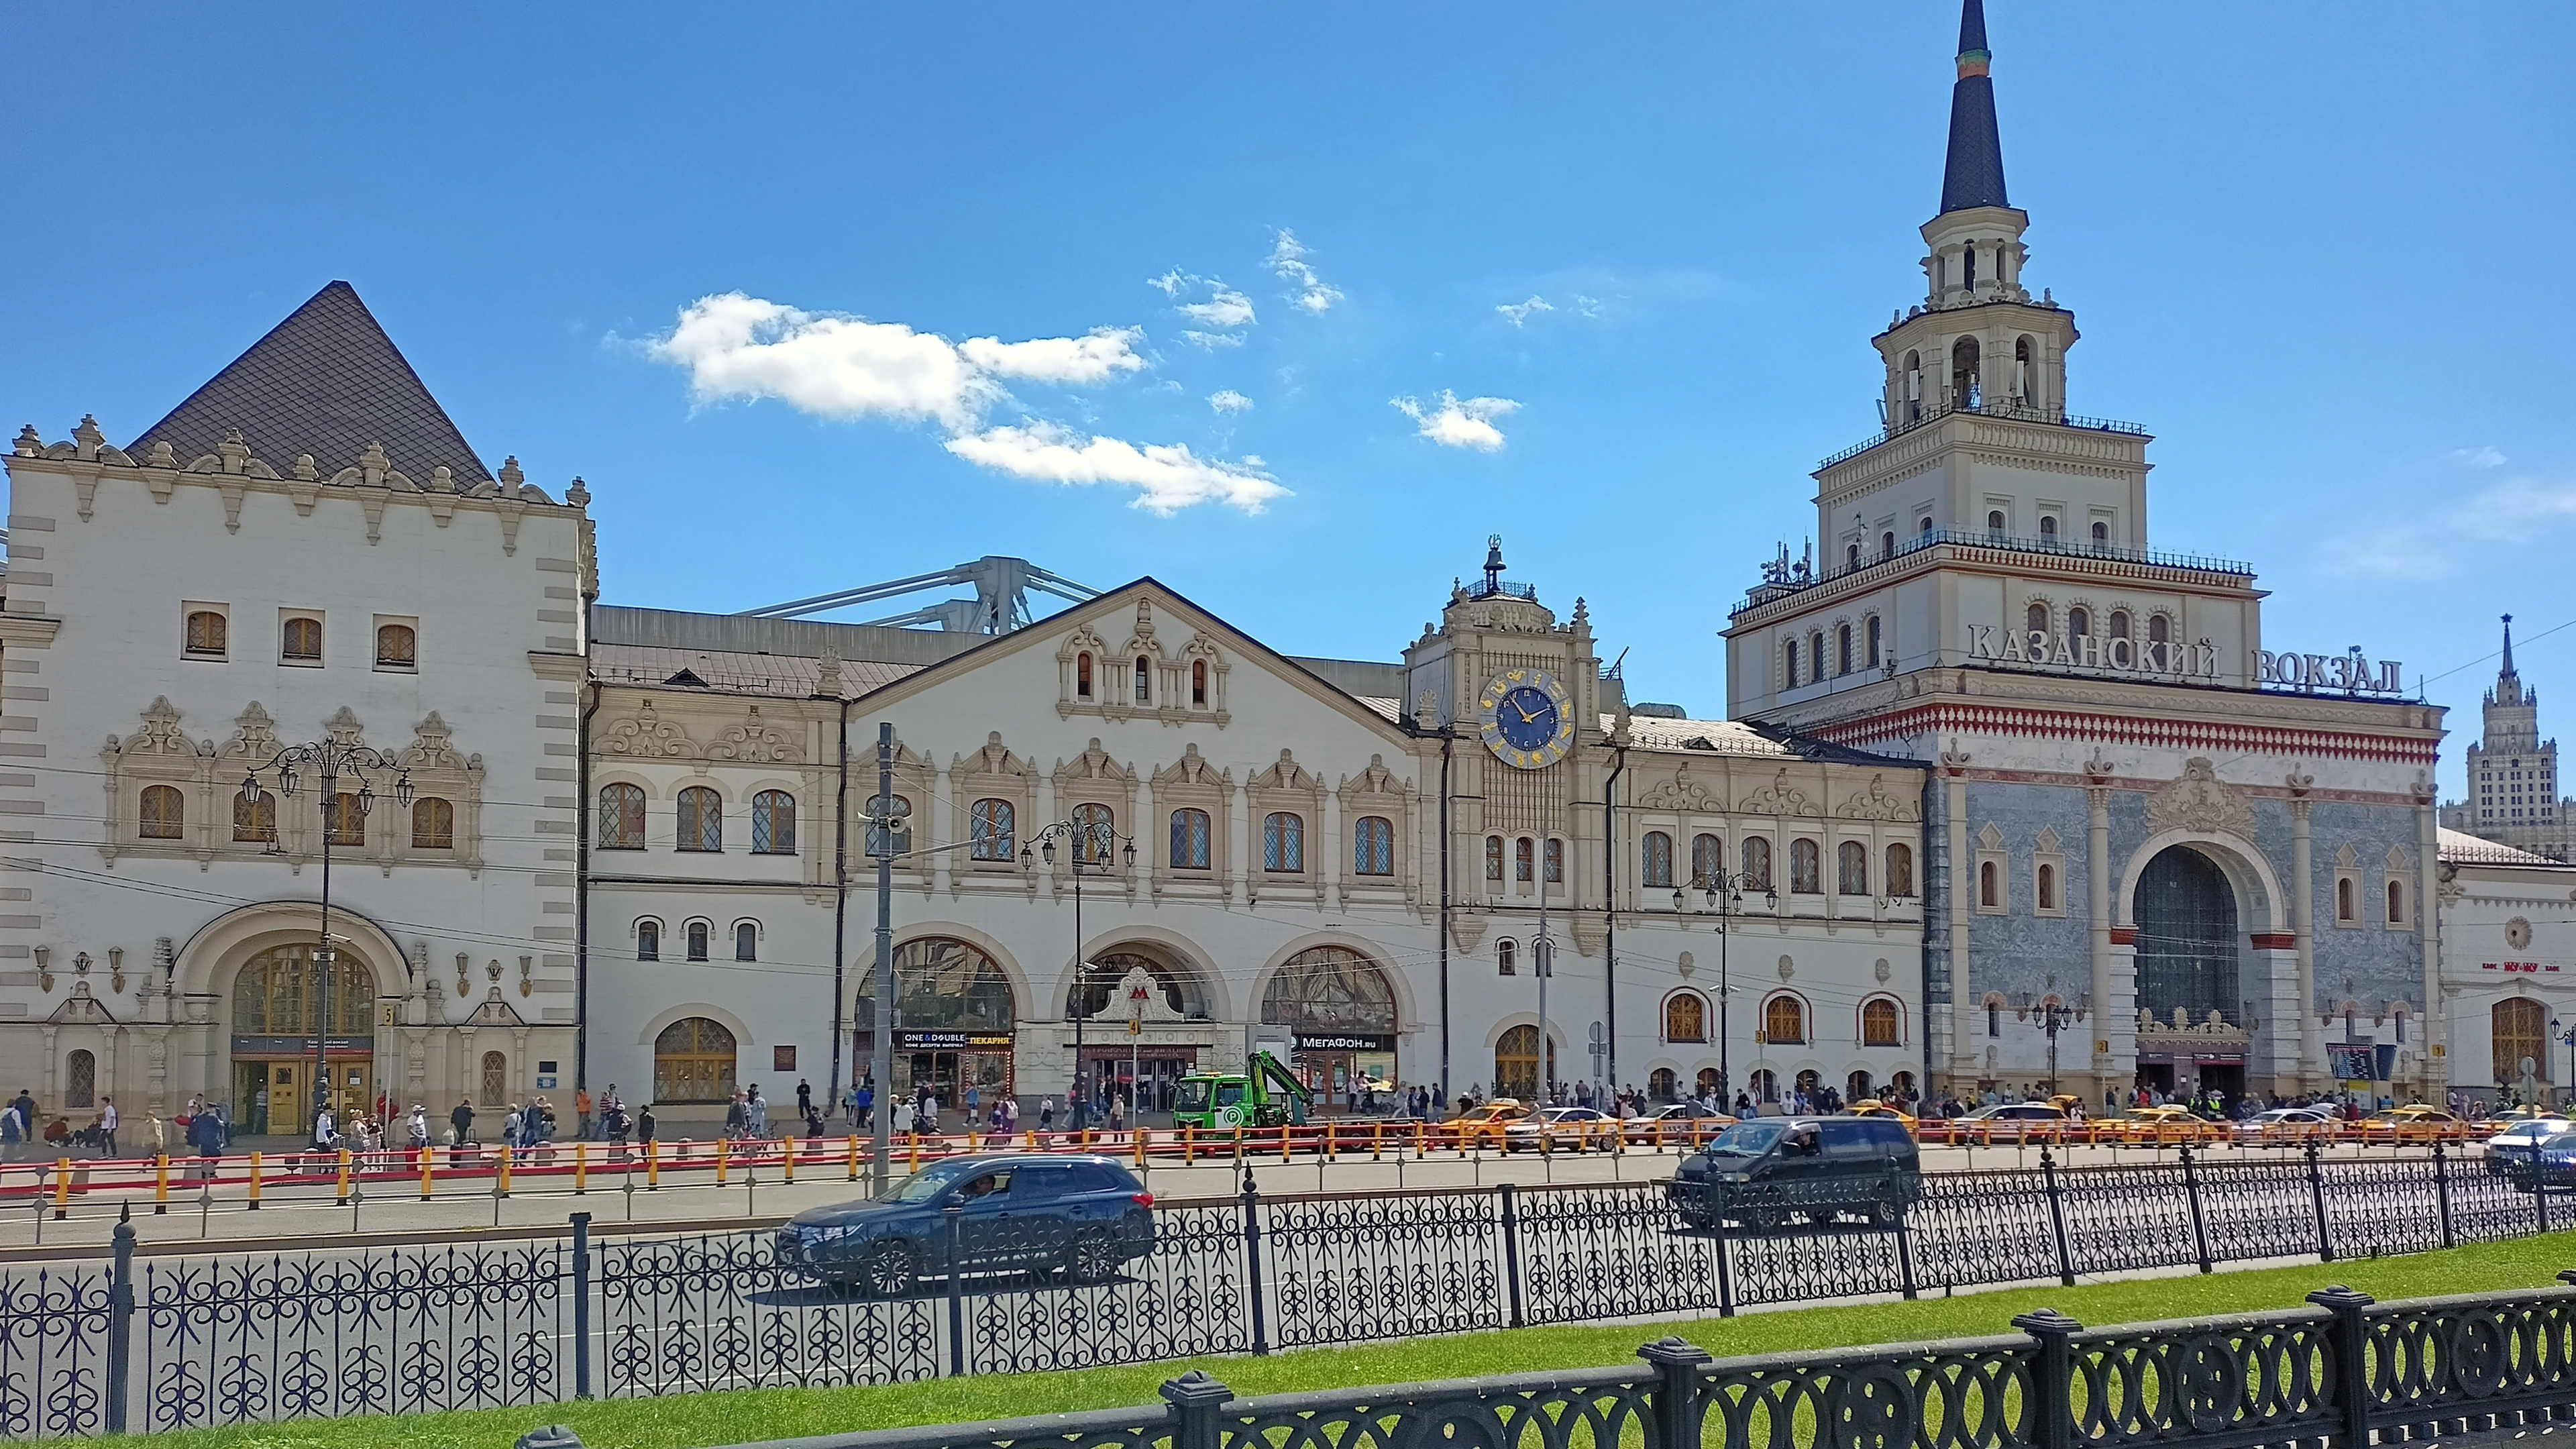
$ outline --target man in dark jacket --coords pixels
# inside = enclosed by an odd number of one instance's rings
[[[469,1101],[461,1100],[451,1114],[451,1122],[457,1146],[466,1145],[471,1139],[472,1126],[476,1115]]]

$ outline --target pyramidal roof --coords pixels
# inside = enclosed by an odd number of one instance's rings
[[[237,430],[260,458],[281,469],[299,454],[309,454],[324,478],[355,465],[369,444],[378,444],[396,467],[419,479],[444,464],[459,486],[491,480],[492,475],[350,285],[335,279],[155,424],[142,432],[128,452],[140,458],[157,442],[167,441],[182,464],[213,453],[228,432]]]
[[[1963,0],[1960,37],[1941,204],[1942,214],[1978,207],[2010,205],[2005,186],[1990,70],[1991,57],[1986,36],[1982,0]]]

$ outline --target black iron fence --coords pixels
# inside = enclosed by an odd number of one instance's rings
[[[1271,1445],[1676,1446],[1709,1443],[1744,1449],[1964,1449],[1970,1446],[2225,1449],[2269,1443],[2363,1449],[2376,1440],[2480,1439],[2565,1430],[2576,1413],[2576,1290],[2560,1289],[2377,1303],[2367,1295],[2336,1287],[2311,1294],[2305,1310],[2094,1329],[2047,1310],[2014,1317],[2012,1336],[1720,1360],[1677,1337],[1642,1345],[1642,1364],[1237,1399],[1223,1383],[1197,1371],[1165,1383],[1157,1406],[794,1440],[797,1449],[1006,1449],[1040,1443],[1062,1449],[1246,1449]]]
[[[1269,1196],[1258,1193],[1157,1205],[1151,1250],[1093,1281],[1034,1267],[932,1276],[904,1295],[874,1299],[814,1280],[778,1256],[771,1231],[594,1240],[582,1213],[563,1237],[498,1244],[136,1260],[133,1226],[119,1226],[115,1259],[0,1274],[0,1437],[35,1438],[357,1414],[443,1410],[764,1386],[823,1386],[1132,1363],[1533,1324],[1733,1312],[1749,1306],[1926,1291],[2298,1256],[2330,1259],[2535,1234],[2576,1214],[2576,1200],[2438,1149],[2425,1160],[2202,1163],[2185,1151],[2167,1165],[2063,1169],[2044,1151],[2035,1170],[1926,1175],[1918,1202],[1885,1224],[1835,1212],[1831,1201],[1779,1197],[1749,1216],[1786,1225],[1762,1231],[1690,1226],[1657,1183]]]

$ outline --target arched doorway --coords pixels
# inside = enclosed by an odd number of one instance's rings
[[[1367,1083],[1395,1081],[1398,1022],[1392,985],[1382,971],[1364,955],[1342,946],[1319,946],[1296,953],[1273,973],[1263,996],[1261,1023],[1290,1029],[1296,1072],[1326,1109],[1355,1107]]]
[[[1147,942],[1129,942],[1097,954],[1087,961],[1066,995],[1067,1020],[1079,1016],[1092,1023],[1082,1047],[1081,1079],[1108,1086],[1129,1103],[1131,1112],[1170,1112],[1181,1078],[1198,1067],[1198,1046],[1166,1040],[1149,1040],[1126,1033],[1129,1004],[1118,996],[1119,986],[1137,972],[1150,979],[1160,1007],[1189,1020],[1205,1021],[1214,1017],[1200,972],[1169,948]],[[1238,1071],[1241,1063],[1232,1061],[1217,1070]]]
[[[2539,1001],[2517,997],[2498,1002],[2491,1010],[2491,1057],[2494,1079],[2499,1086],[2517,1086],[2522,1081],[2525,1059],[2531,1062],[2531,1074],[2538,1082],[2550,1081],[2546,1008]]]
[[[893,962],[897,991],[892,1048],[894,1093],[917,1094],[927,1089],[952,1116],[972,1090],[979,1108],[1014,1090],[1015,997],[1008,977],[988,953],[965,941],[948,937],[921,937],[896,946]],[[877,1002],[863,987],[854,1009],[856,1059],[864,1076],[873,1057]]]
[[[673,1023],[658,1034],[654,1046],[654,1102],[728,1103],[736,1086],[738,1045],[730,1030],[709,1018],[691,1017]],[[485,1058],[486,1092],[492,1090],[488,1079],[498,1065],[490,1054]]]
[[[1678,1076],[1674,1069],[1667,1067],[1657,1067],[1649,1074],[1648,1093],[1650,1099],[1657,1102],[1672,1102],[1677,1094]]]
[[[1542,1095],[1539,1076],[1539,1035],[1536,1025],[1521,1025],[1506,1030],[1496,1042],[1494,1064],[1494,1094],[1529,1103],[1540,1101]],[[1553,1039],[1549,1041],[1548,1066],[1550,1079],[1554,1078],[1555,1056]]]
[[[2139,1059],[2141,1077],[2160,1090],[2188,1092],[2211,1086],[2235,1096],[2244,1090],[2243,1063],[2215,1063],[2168,1040],[2160,1050],[2153,1036],[2181,1024],[2204,1026],[2214,1013],[2223,1022],[2241,1025],[2239,912],[2234,888],[2215,859],[2189,846],[2174,845],[2158,853],[2144,866],[2135,893],[2137,1003],[2154,1025],[2140,1028]]]
[[[310,943],[272,947],[249,958],[235,976],[232,1001],[230,1054],[233,1064],[233,1109],[248,1135],[301,1135],[310,1130],[315,1096],[314,1051],[317,1024],[323,1027],[327,1080],[323,1085],[335,1118],[345,1121],[352,1113],[373,1111],[373,1015],[377,995],[372,973],[345,945],[336,951],[328,992],[328,1023],[321,1021],[323,986]]]

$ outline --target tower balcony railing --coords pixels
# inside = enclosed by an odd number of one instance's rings
[[[1810,588],[1890,565],[1925,549],[1946,544],[2078,560],[2095,560],[2180,569],[2244,579],[2253,578],[2254,566],[2242,561],[2107,542],[2074,541],[2053,537],[2024,537],[1989,530],[1931,529],[1900,540],[1893,553],[1869,552],[1856,564],[1804,574],[1797,568],[1778,563],[1767,566],[1765,582],[1753,588],[1734,613],[1741,613]]]
[[[1973,392],[1965,404],[1946,400],[1908,405],[1909,410],[1917,407],[1921,410],[1864,440],[1821,460],[1819,470],[1831,467],[1955,412],[2141,437],[2150,436],[2143,424],[2068,413],[2062,409],[2041,407],[2023,399],[1985,399]]]

